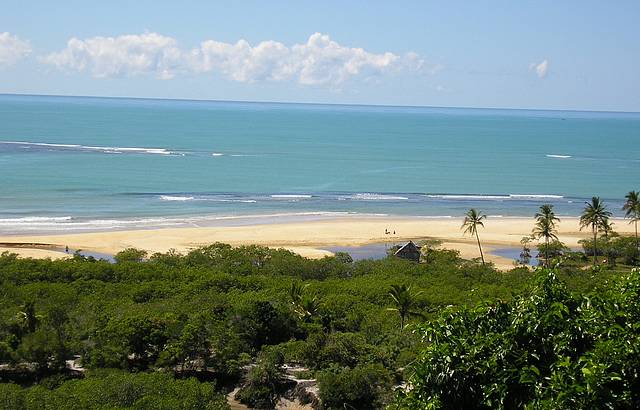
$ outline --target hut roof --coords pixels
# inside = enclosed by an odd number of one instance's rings
[[[395,253],[396,254],[400,253],[405,250],[409,250],[413,248],[417,250],[419,250],[422,248],[411,241],[409,241],[409,242],[398,249]]]

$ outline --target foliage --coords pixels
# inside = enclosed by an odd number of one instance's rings
[[[158,373],[138,374],[131,374],[119,371],[94,372],[84,379],[67,381],[55,389],[50,390],[40,386],[21,388],[13,384],[0,384],[0,409],[14,410],[29,409],[87,409],[91,408],[156,409],[202,409],[213,410],[228,408],[224,396],[216,392],[213,385],[206,383],[201,383],[194,379],[182,380],[175,380],[171,375]]]
[[[282,361],[308,368],[314,375],[325,375],[319,395],[338,398],[329,400],[327,407],[361,400],[364,405],[381,406],[392,392],[391,384],[409,376],[408,366],[425,346],[416,332],[399,332],[399,313],[389,309],[402,309],[412,324],[436,317],[448,307],[473,306],[487,300],[509,301],[524,291],[533,274],[524,268],[500,273],[490,266],[463,261],[457,251],[430,249],[427,263],[418,264],[398,258],[354,262],[343,256],[309,260],[284,250],[252,246],[235,248],[224,244],[215,244],[181,255],[173,251],[144,258],[121,258],[117,263],[81,258],[57,261],[19,258],[7,253],[0,255],[0,364],[10,372],[0,372],[2,390],[17,409],[44,400],[58,405],[70,390],[91,385],[107,403],[115,403],[108,392],[134,398],[137,407],[144,408],[151,396],[148,377],[163,377],[185,383],[187,391],[212,388],[211,381],[227,391],[246,377],[240,399],[253,403],[271,403],[282,394],[278,380]],[[558,274],[577,295],[601,287],[621,273],[613,269],[590,273],[564,265]],[[65,362],[77,358],[88,372],[84,380],[69,380]],[[33,384],[28,390],[4,383],[11,378],[26,386]],[[330,374],[336,374],[343,387],[328,380]],[[158,381],[159,385],[176,387],[171,381]],[[395,284],[397,301],[388,293]],[[169,396],[158,401],[176,404]],[[204,382],[190,381],[191,375]],[[84,393],[73,390],[81,398]]]
[[[548,260],[549,265],[554,258],[558,258],[571,251],[564,243],[556,239],[546,243],[542,243],[537,245],[538,253],[540,255],[545,255],[545,260]]]
[[[640,251],[640,241],[638,235],[638,223],[640,220],[640,192],[636,191],[630,191],[625,197],[625,202],[622,209],[625,211],[625,217],[630,219],[630,223],[634,223],[635,233],[635,240],[636,248]]]
[[[587,202],[579,221],[580,229],[590,227],[593,234],[593,265],[597,265],[597,257],[598,253],[597,248],[597,233],[603,229],[606,233],[609,229],[609,219],[612,214],[607,209],[604,203],[600,199],[599,197],[593,197],[590,203]]]
[[[242,403],[254,408],[266,409],[275,407],[279,394],[281,394],[285,384],[284,373],[282,367],[284,363],[284,356],[281,350],[277,349],[266,349],[261,352],[256,365],[249,370],[246,384],[239,390],[235,397]]]
[[[403,285],[392,285],[389,294],[394,303],[394,307],[388,309],[398,312],[401,318],[400,329],[404,330],[405,319],[409,316],[422,316],[422,314],[414,309],[415,301],[415,297],[421,293],[413,293],[411,290],[411,286]]]
[[[482,262],[483,266],[485,262],[478,234],[477,227],[479,226],[484,227],[484,223],[482,221],[487,217],[482,212],[472,208],[466,214],[462,226],[465,230],[463,232],[472,236],[476,235],[477,242],[481,257]]]
[[[598,256],[607,256],[609,263],[617,261],[627,265],[637,265],[640,261],[640,252],[636,245],[635,237],[612,235],[608,237],[599,239],[599,248],[594,247],[594,243],[592,239],[584,239],[579,241],[583,248],[585,255],[593,256],[594,252],[594,249],[596,249]]]
[[[437,319],[418,328],[428,345],[415,364],[410,389],[399,398],[399,406],[410,408],[637,408],[640,403],[640,347],[640,298],[640,273],[631,273],[607,288],[606,294],[600,292],[581,297],[572,296],[552,271],[540,271],[530,292],[511,301],[498,301],[473,308],[449,309]]]
[[[535,214],[535,218],[536,222],[534,227],[532,236],[537,239],[544,238],[545,240],[543,251],[539,252],[544,256],[545,264],[548,268],[550,265],[550,260],[553,256],[550,251],[550,241],[558,241],[557,233],[556,222],[560,222],[560,219],[555,216],[555,212],[553,210],[553,205],[545,204],[540,207],[539,212]]]
[[[114,258],[118,263],[135,262],[142,262],[147,255],[146,251],[133,248],[128,248],[121,251],[114,256]]]
[[[318,377],[318,381],[320,388],[320,397],[323,409],[331,410],[358,409],[366,410],[382,408],[389,399],[389,392],[392,381],[390,374],[385,368],[378,364],[371,364],[367,365],[359,365],[353,368],[332,367],[320,373]]]

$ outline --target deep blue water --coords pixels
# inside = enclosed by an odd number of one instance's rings
[[[0,95],[0,233],[246,223],[284,218],[310,219],[345,213],[460,217],[471,206],[491,215],[531,216],[542,202],[551,202],[559,215],[578,215],[585,199],[598,194],[618,216],[624,194],[632,189],[640,189],[640,114],[632,113],[358,106],[29,96]]]

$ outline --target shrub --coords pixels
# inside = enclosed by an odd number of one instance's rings
[[[335,367],[320,372],[318,377],[321,405],[322,409],[332,410],[357,409],[363,410],[383,408],[390,398],[392,381],[389,372],[382,366],[378,364],[368,364],[366,365],[359,365],[353,368]]]

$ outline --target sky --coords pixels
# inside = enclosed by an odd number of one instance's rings
[[[401,105],[640,111],[640,1],[445,1],[244,1],[149,1],[54,1],[4,0],[0,8],[0,93],[111,96],[226,100]]]

